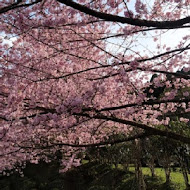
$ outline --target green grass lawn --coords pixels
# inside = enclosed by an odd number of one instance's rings
[[[145,178],[148,184],[149,182],[151,187],[152,186],[154,185],[158,187],[157,188],[165,182],[165,174],[164,169],[160,168],[155,168],[155,172],[157,179],[158,180],[154,180],[152,179],[150,169],[146,167],[144,167],[142,168],[143,172],[144,176],[145,174]],[[178,168],[177,171],[173,172],[171,172],[171,189],[180,190],[185,190],[185,185],[183,175],[179,170]],[[134,172],[135,170],[135,168],[130,166],[129,171]],[[190,180],[190,175],[188,175],[189,177]]]
[[[137,188],[137,182],[135,178],[135,168],[131,166],[130,166],[127,171],[122,165],[118,165],[116,169],[112,164],[112,166],[109,170],[109,168],[102,169],[106,166],[101,165],[98,169],[98,165],[91,167],[89,167],[89,169],[92,173],[93,177],[91,182],[88,187],[93,190],[100,190],[98,189],[105,190],[136,190]],[[150,170],[147,166],[142,168],[145,179],[145,181],[147,186],[147,190],[184,190],[186,189],[182,173],[181,173],[179,168],[178,168],[171,172],[171,184],[169,185],[165,184],[165,174],[164,169],[160,168],[155,168],[155,171],[156,177],[152,178]],[[87,163],[83,165],[88,165],[88,163]],[[96,173],[96,176],[93,175]],[[189,174],[189,178],[190,180],[190,176]]]

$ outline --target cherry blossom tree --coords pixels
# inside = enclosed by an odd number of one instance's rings
[[[40,159],[50,161],[49,155],[54,155],[59,150],[63,156],[62,161],[63,171],[80,164],[79,153],[84,152],[86,147],[95,147],[143,138],[155,135],[162,136],[186,143],[190,143],[189,135],[183,135],[169,130],[170,117],[167,113],[173,114],[182,121],[188,122],[188,118],[184,116],[190,112],[190,76],[188,72],[190,68],[189,60],[190,36],[188,32],[190,27],[189,0],[152,0],[148,3],[142,0],[131,1],[127,0],[96,0],[92,1],[86,0],[16,0],[0,1],[1,26],[0,55],[0,124],[0,170],[11,169],[27,161],[37,164]],[[108,136],[125,132],[125,138],[110,141]],[[153,96],[154,90],[160,87],[165,87],[160,97]],[[163,124],[164,129],[160,129],[155,126]],[[150,80],[154,74],[158,74],[154,79]],[[180,106],[184,108],[176,112]],[[177,70],[184,70],[178,73]]]

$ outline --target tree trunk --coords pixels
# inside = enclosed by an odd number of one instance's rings
[[[182,171],[185,183],[186,187],[186,189],[190,189],[189,181],[187,173],[188,172],[184,169],[182,169]]]
[[[142,171],[141,156],[141,148],[140,143],[138,140],[136,143],[136,163],[135,172],[138,186],[138,190],[146,190],[146,185],[144,179],[144,177]]]
[[[154,158],[153,157],[149,160],[148,165],[149,167],[151,172],[151,176],[154,177],[155,177],[155,171],[154,162]]]
[[[181,163],[182,174],[183,174],[184,179],[186,187],[186,189],[188,189],[189,190],[190,188],[188,176],[187,170],[183,163]]]
[[[150,166],[151,174],[152,177],[155,177],[155,173],[154,166]]]
[[[164,167],[166,179],[166,184],[169,184],[170,183],[170,179],[171,169],[168,167],[166,167],[165,169]]]
[[[135,172],[138,185],[138,190],[146,190],[146,185],[144,179],[143,172],[142,174],[141,162],[140,164],[139,160],[137,160],[136,165]]]
[[[186,164],[183,158],[183,156],[182,158],[180,154],[178,157],[178,161],[180,164],[180,165],[184,179],[185,184],[186,186],[186,190],[189,190],[190,188],[188,176],[188,169]]]

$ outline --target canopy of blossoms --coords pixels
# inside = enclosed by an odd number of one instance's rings
[[[175,0],[165,1],[153,0],[148,4],[141,0],[132,1],[128,0],[97,0],[93,1],[87,0],[33,0],[19,1],[8,0],[0,3],[0,125],[0,171],[11,169],[27,161],[37,163],[41,159],[50,160],[48,155],[55,155],[58,150],[63,154],[62,164],[64,172],[72,166],[76,166],[81,163],[77,153],[85,151],[85,147],[112,144],[132,140],[152,135],[165,136],[186,143],[190,143],[190,137],[167,130],[172,116],[183,122],[188,122],[190,111],[190,59],[190,36],[188,32],[190,27],[190,0]],[[108,141],[109,134],[126,133],[126,138],[119,141]],[[163,89],[159,95],[155,96],[155,89]],[[166,38],[168,33],[172,35],[173,43]],[[157,129],[157,125],[164,125],[164,130]],[[178,35],[171,33],[177,31],[183,35]],[[156,73],[158,77],[151,77]],[[148,42],[148,46],[143,43]]]

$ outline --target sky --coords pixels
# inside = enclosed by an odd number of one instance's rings
[[[162,47],[165,43],[167,47],[171,47],[171,49],[178,45],[179,41],[186,35],[190,34],[190,28],[185,28],[187,29],[182,28],[184,29],[178,29],[168,30],[170,31],[165,30],[165,33],[161,35],[160,36],[160,32],[158,32],[157,37],[160,39],[155,43],[152,37],[156,35],[155,34],[154,32],[150,32],[146,33],[149,35],[144,36],[141,34],[136,35],[136,38],[134,39],[138,39],[138,41],[133,49],[135,51],[139,51],[141,52],[146,49],[147,50],[146,53],[150,53],[151,55],[151,51],[156,49],[157,44],[161,45]],[[122,44],[123,42],[123,40],[118,38],[116,39],[111,39],[109,40],[110,44],[108,44],[107,49],[112,51],[113,52],[124,52],[122,51],[126,49],[119,48],[118,50],[118,45]],[[136,13],[135,8],[135,2],[137,1],[131,0],[130,2],[124,1],[127,2],[128,9]],[[154,0],[145,0],[141,2],[147,3],[146,4],[149,9],[153,4],[154,2]],[[126,38],[126,42],[130,42],[131,38],[127,39]],[[116,30],[118,29],[116,25],[115,27],[112,31]],[[121,13],[120,12],[120,16],[122,16],[125,14]],[[122,25],[123,27],[127,25]],[[159,50],[162,51],[162,49]],[[190,16],[190,11],[189,14]]]

